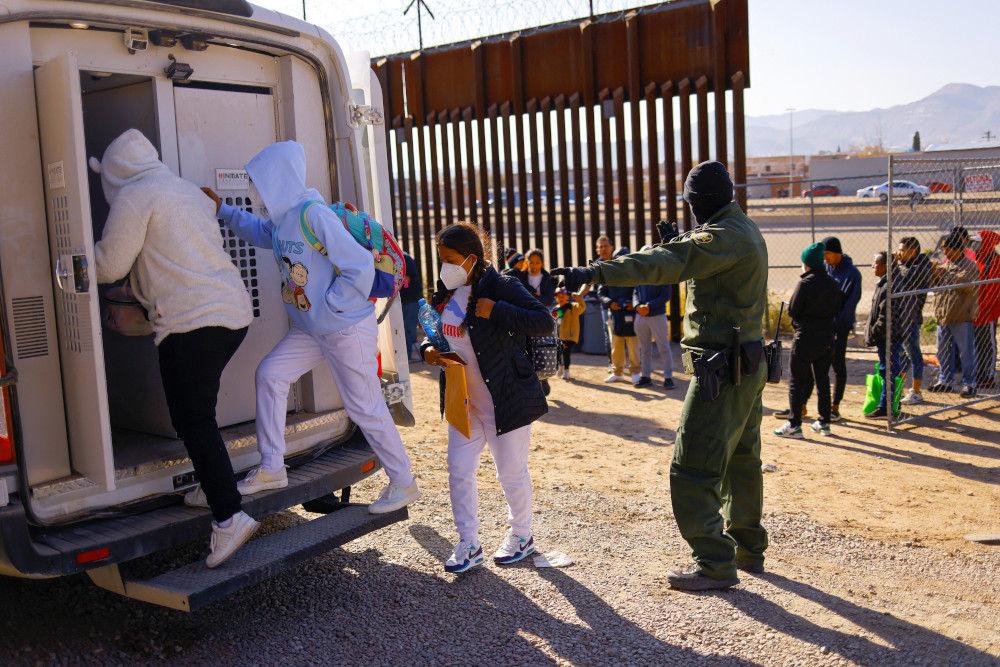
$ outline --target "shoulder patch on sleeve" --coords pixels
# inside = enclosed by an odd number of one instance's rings
[[[692,235],[692,240],[700,244],[705,244],[709,243],[714,239],[713,235],[709,232],[699,232]]]

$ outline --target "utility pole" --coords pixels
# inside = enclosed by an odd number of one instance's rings
[[[304,22],[306,19],[306,0],[302,0],[302,15]]]
[[[436,20],[433,14],[427,5],[423,0],[412,0],[404,11],[405,16],[416,3],[416,10],[418,21],[418,33],[420,50],[423,50],[422,27],[422,20],[421,7],[426,10],[432,19]]]
[[[791,182],[793,178],[794,165],[793,134],[793,116],[794,108],[789,107],[785,109],[789,112],[789,143],[790,147],[789,154],[789,188],[788,193],[791,198],[793,190],[793,185]]]

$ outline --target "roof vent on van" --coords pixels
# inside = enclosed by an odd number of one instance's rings
[[[252,6],[245,0],[149,0],[153,3],[208,11],[244,17],[251,17],[253,13]]]

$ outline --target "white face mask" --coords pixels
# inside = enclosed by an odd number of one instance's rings
[[[440,271],[440,278],[446,289],[451,290],[457,289],[466,283],[468,279],[469,273],[464,267],[468,257],[459,265],[448,263],[442,264]],[[476,260],[475,256],[471,256],[474,260],[472,268],[476,266]]]
[[[255,215],[264,220],[270,220],[270,215],[263,199],[254,183],[250,180],[247,196],[250,201]]]

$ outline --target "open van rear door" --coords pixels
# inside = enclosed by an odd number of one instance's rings
[[[369,54],[363,51],[350,54],[348,61],[352,90],[351,123],[360,131],[360,147],[362,166],[366,175],[365,181],[368,203],[361,205],[385,227],[395,233],[389,171],[382,90],[377,78],[371,67]],[[406,348],[400,299],[396,297],[389,306],[389,317],[379,326],[379,347],[383,352],[382,363],[384,371],[389,371],[392,384],[399,388],[409,387],[409,352]],[[409,426],[414,425],[412,391],[406,390],[400,394],[390,389],[391,397],[386,396],[396,425]],[[379,299],[377,309],[378,314],[386,307],[386,301]],[[390,357],[385,354],[386,349],[395,353]]]
[[[66,417],[72,468],[106,490],[114,489],[114,471],[93,248],[93,233],[91,219],[79,73],[76,56],[72,53],[66,53],[38,67],[34,75],[42,161],[44,173],[48,232]]]

